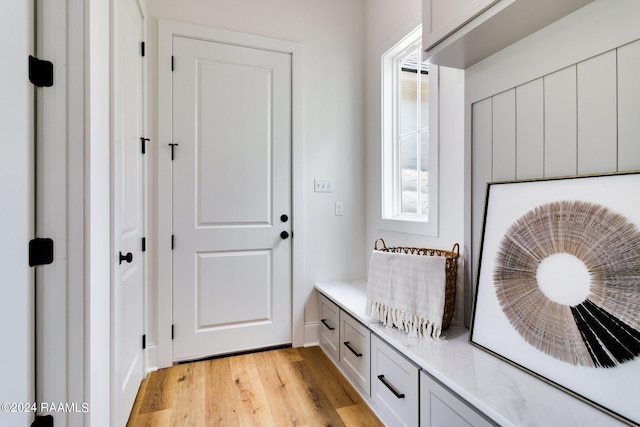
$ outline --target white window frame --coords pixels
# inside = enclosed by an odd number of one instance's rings
[[[422,27],[418,26],[390,49],[381,56],[381,75],[382,85],[381,108],[382,139],[381,164],[381,199],[382,203],[379,229],[399,232],[432,236],[438,236],[439,196],[438,172],[439,160],[438,152],[439,134],[438,126],[439,88],[439,71],[437,65],[429,64],[429,70],[429,193],[428,197],[429,209],[428,220],[422,215],[399,215],[395,214],[397,204],[400,197],[397,193],[399,176],[399,155],[397,141],[396,117],[399,109],[397,92],[399,72],[396,62],[397,57],[405,52],[411,47],[421,42]]]

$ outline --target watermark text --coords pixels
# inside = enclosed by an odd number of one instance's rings
[[[4,402],[0,404],[0,411],[6,413],[26,413],[30,412],[39,413],[89,413],[89,404],[84,402],[83,403],[75,402],[57,402],[41,402],[37,403],[33,402]]]

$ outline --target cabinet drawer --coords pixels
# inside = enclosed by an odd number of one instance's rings
[[[419,371],[417,367],[376,336],[372,334],[371,341],[371,397],[374,403],[394,426],[417,426],[419,419],[419,392]]]
[[[370,396],[370,339],[371,333],[368,329],[345,312],[341,310],[340,315],[340,364],[344,371],[363,392]]]
[[[339,313],[340,311],[337,305],[323,295],[319,293],[319,309],[321,322],[320,339],[320,345],[336,362],[339,361],[339,341],[340,337],[339,328]]]
[[[421,427],[487,427],[495,425],[483,416],[464,402],[435,380],[423,372],[420,372],[420,423]]]

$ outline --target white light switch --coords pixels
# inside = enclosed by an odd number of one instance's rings
[[[314,179],[314,192],[318,192],[331,193],[332,191],[332,185],[331,180],[325,179]]]
[[[335,216],[342,216],[343,214],[343,203],[341,202],[336,202],[335,205]]]

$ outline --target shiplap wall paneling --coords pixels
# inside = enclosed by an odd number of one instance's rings
[[[473,104],[472,109],[472,166],[474,178],[473,185],[473,194],[482,196],[485,192],[486,184],[492,180],[492,154],[493,150],[492,145],[492,99],[490,98]],[[483,199],[478,207],[482,208],[485,199]]]
[[[479,253],[483,224],[487,184],[492,181],[492,98],[483,100],[472,104],[472,168],[473,172],[472,191],[472,251],[474,253]],[[469,267],[473,275],[472,289],[475,289],[475,277],[477,267],[475,258]]]
[[[545,142],[544,155],[544,162],[545,168],[544,177],[568,176],[577,174],[577,121],[576,80],[577,66],[571,66],[544,77],[544,138]]]
[[[516,179],[540,178],[544,175],[544,117],[543,94],[543,79],[538,79],[516,88]]]
[[[497,95],[493,97],[493,113],[492,117],[493,137],[493,172],[492,177],[493,181],[515,180],[516,176],[516,125],[515,102],[515,88]]]
[[[640,40],[618,48],[618,166],[618,171],[640,170]]]
[[[587,174],[617,171],[617,70],[616,51],[613,50],[580,63],[577,66],[578,135],[578,174]]]

